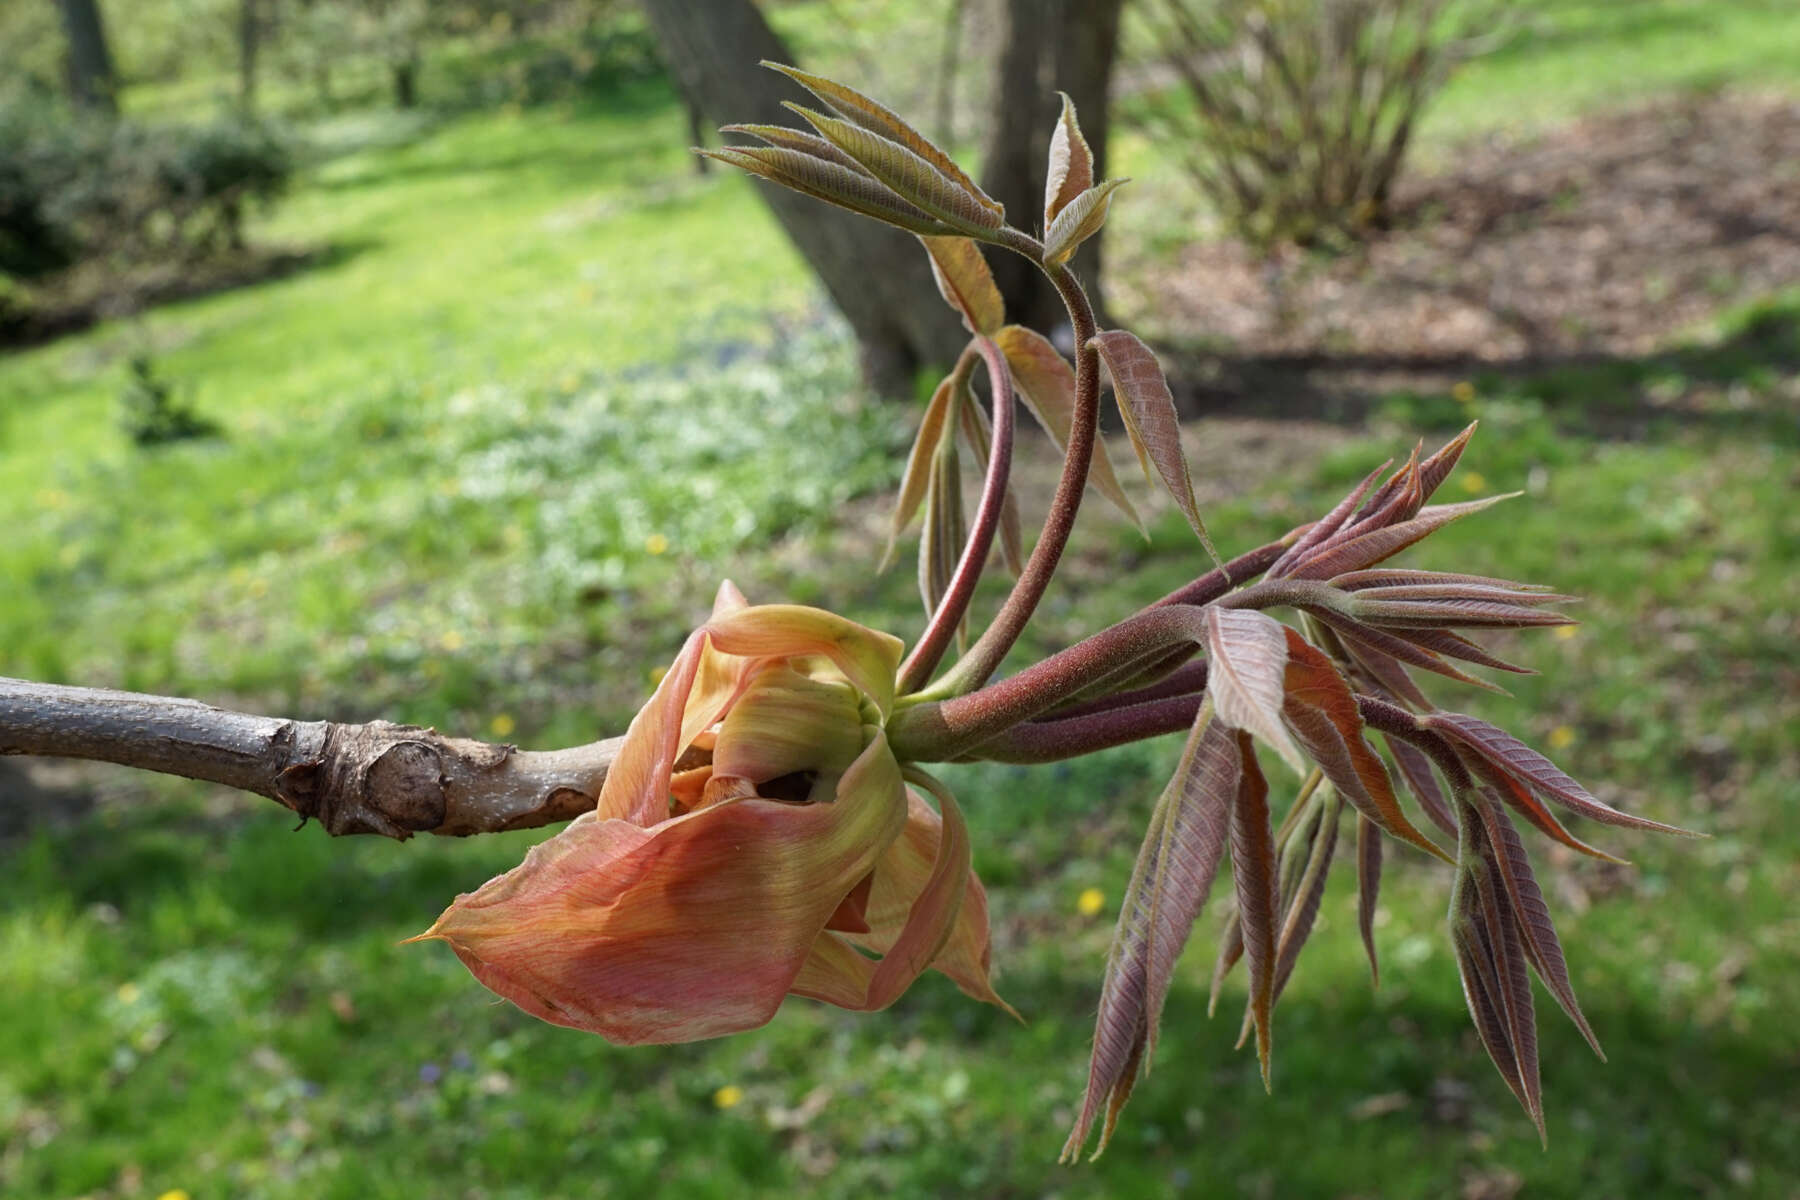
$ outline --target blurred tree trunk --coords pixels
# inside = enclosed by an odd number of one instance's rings
[[[391,75],[395,107],[402,109],[411,109],[417,105],[417,76],[420,64],[419,56],[415,50],[391,63]]]
[[[986,192],[1006,207],[1011,223],[1031,231],[1041,224],[1047,148],[1061,106],[1055,91],[1067,92],[1077,108],[1082,131],[1094,154],[1096,179],[1105,175],[1109,126],[1108,95],[1116,55],[1123,0],[1004,0],[1002,42],[981,183]],[[1052,285],[1022,258],[995,255],[991,263],[1012,320],[1044,331],[1067,323],[1067,317]],[[1102,307],[1099,287],[1102,237],[1097,235],[1084,244],[1074,261],[1098,310]]]
[[[910,397],[917,371],[951,364],[967,338],[937,292],[925,255],[913,237],[781,188],[758,183],[759,191],[859,338],[866,375],[874,387],[893,397]],[[757,64],[763,59],[793,64],[795,59],[750,0],[643,0],[650,26],[677,83],[714,124],[741,122],[792,124],[795,118],[780,106],[780,100],[802,98],[789,81]]]
[[[241,107],[248,112],[255,107],[258,50],[261,37],[259,0],[240,0],[238,29],[239,55],[239,100]]]
[[[115,74],[98,0],[55,0],[68,44],[67,74],[71,99],[76,106],[110,114],[116,113]]]

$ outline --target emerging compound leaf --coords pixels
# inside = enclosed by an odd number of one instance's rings
[[[918,582],[926,614],[934,613],[947,591],[967,536],[956,438],[948,434],[940,438],[933,458],[930,480],[925,501],[925,515],[918,562]],[[951,404],[959,403],[953,396]]]
[[[1404,816],[1385,766],[1362,736],[1363,725],[1355,698],[1329,659],[1292,630],[1286,630],[1289,647],[1284,715],[1290,729],[1346,801],[1392,836],[1409,842],[1444,861],[1451,861],[1447,855]]]
[[[1082,1108],[1060,1157],[1067,1162],[1079,1157],[1104,1106],[1106,1115],[1095,1156],[1105,1148],[1155,1035],[1174,965],[1211,888],[1225,842],[1242,769],[1237,739],[1202,706],[1174,775],[1158,802],[1121,908],[1103,984],[1088,1083]]]
[[[1358,925],[1371,970],[1372,982],[1379,987],[1379,968],[1374,936],[1374,921],[1379,895],[1382,866],[1382,835],[1379,827],[1365,817],[1358,816],[1357,827],[1358,896]]]
[[[944,235],[958,233],[957,228],[911,204],[881,182],[865,172],[797,150],[780,147],[727,147],[695,150],[697,154],[739,167],[766,180],[917,234]]]
[[[1186,458],[1181,445],[1179,420],[1165,376],[1152,350],[1128,331],[1113,330],[1099,333],[1089,344],[1100,353],[1112,375],[1116,401],[1147,478],[1152,464],[1215,563],[1222,563],[1209,538],[1195,499]]]
[[[1238,911],[1250,982],[1249,1008],[1255,1026],[1259,1063],[1266,1091],[1270,1087],[1271,1023],[1276,962],[1276,862],[1267,799],[1267,785],[1257,765],[1248,734],[1238,733],[1237,746],[1243,766],[1232,811],[1231,838],[1234,883],[1238,902]]]
[[[1304,775],[1306,770],[1298,750],[1282,724],[1288,646],[1287,631],[1281,623],[1263,613],[1247,609],[1223,609],[1211,605],[1203,610],[1209,663],[1207,686],[1218,719],[1232,729],[1241,729],[1258,736],[1275,749],[1297,774]]]
[[[955,391],[951,379],[947,378],[938,385],[927,408],[909,456],[892,519],[888,541],[879,570],[884,570],[891,562],[898,539],[912,520],[929,488],[937,448],[947,429]]]
[[[1061,452],[1066,453],[1072,424],[1077,381],[1070,365],[1045,337],[1023,326],[1008,325],[993,336],[1006,359],[1019,397]],[[1103,440],[1096,439],[1089,472],[1089,483],[1097,489],[1141,530],[1142,522],[1118,482]]]
[[[985,476],[992,451],[992,426],[985,412],[968,388],[962,390],[958,429],[980,475]],[[1002,557],[1008,571],[1016,577],[1023,571],[1024,559],[1021,516],[1014,488],[1010,478],[1003,499],[999,529]]]
[[[1080,129],[1074,104],[1066,93],[1059,93],[1062,100],[1062,110],[1050,143],[1046,176],[1045,204],[1043,218],[1044,226],[1047,230],[1066,206],[1094,184],[1093,155]]]
[[[922,237],[922,241],[930,257],[934,278],[943,297],[962,317],[966,327],[973,333],[993,336],[1005,323],[1004,304],[982,252],[973,240],[957,237]]]
[[[992,228],[997,228],[1003,220],[1004,208],[992,199],[939,148],[893,112],[872,99],[841,84],[785,65],[764,61],[761,65],[777,71],[796,81],[850,122],[899,144],[931,165],[993,214]]]
[[[1087,189],[1068,202],[1046,229],[1044,240],[1044,263],[1049,264],[1065,263],[1084,241],[1099,231],[1105,222],[1112,192],[1130,180],[1117,178]]]
[[[1525,952],[1538,976],[1602,1061],[1606,1058],[1576,999],[1558,936],[1524,848],[1512,823],[1492,797],[1484,795],[1480,807],[1487,844],[1481,850],[1493,875],[1500,881],[1515,915],[1523,939]]]
[[[907,202],[965,233],[982,234],[1000,228],[1001,216],[981,204],[976,195],[907,147],[859,125],[840,120],[790,102],[783,105],[802,117],[825,138]]]
[[[1322,579],[1371,566],[1405,549],[1447,524],[1519,494],[1510,493],[1475,501],[1424,508],[1413,518],[1338,540],[1329,541],[1292,572],[1293,577],[1303,579]]]
[[[1524,783],[1542,795],[1583,816],[1606,824],[1687,836],[1702,836],[1693,832],[1616,810],[1600,801],[1541,754],[1499,728],[1464,714],[1440,712],[1421,717],[1421,723],[1454,739],[1475,756]]]

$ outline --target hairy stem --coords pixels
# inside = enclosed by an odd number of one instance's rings
[[[1192,725],[1204,696],[1200,692],[1169,696],[1074,717],[1021,723],[995,738],[972,749],[969,758],[1019,764],[1030,764],[1066,760],[1116,746],[1184,730]]]
[[[1073,326],[1076,349],[1076,393],[1063,469],[1041,533],[1026,566],[993,621],[967,653],[929,691],[931,698],[961,695],[982,687],[991,677],[1023,631],[1054,574],[1071,533],[1084,494],[1096,437],[1099,396],[1098,354],[1087,345],[1097,332],[1093,310],[1076,277],[1062,265],[1042,266],[1065,302]],[[1001,244],[1042,265],[1043,246],[1035,238],[1011,228],[1002,231]]]
[[[889,725],[889,738],[898,756],[913,761],[939,761],[957,757],[995,738],[1013,726],[1043,714],[1116,669],[1121,661],[1140,661],[1177,646],[1204,640],[1197,607],[1171,605],[1139,613],[1011,676],[966,695],[898,710]]]
[[[974,343],[987,366],[992,407],[992,435],[983,490],[975,521],[945,593],[899,674],[898,691],[902,695],[918,690],[931,676],[967,610],[990,554],[1006,501],[1014,438],[1015,404],[1006,360],[998,347],[990,338],[978,335]],[[953,428],[946,436],[955,437]]]
[[[418,832],[459,835],[533,827],[570,819],[592,808],[622,738],[543,753],[440,735],[436,731],[379,721],[362,724],[291,720],[226,711],[189,699],[52,685],[0,678],[0,753],[57,756],[102,761],[222,784],[268,797],[306,818],[317,819],[331,835],[371,833],[403,840]]]

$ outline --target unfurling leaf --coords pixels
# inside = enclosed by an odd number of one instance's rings
[[[1515,912],[1483,851],[1485,823],[1479,810],[1465,799],[1461,804],[1458,870],[1451,901],[1452,939],[1476,1029],[1505,1080],[1544,1136],[1536,1027],[1524,942]]]
[[[1450,837],[1455,838],[1459,832],[1453,815],[1438,784],[1430,761],[1420,750],[1396,737],[1384,735],[1384,740],[1407,787],[1431,820]]]
[[[973,460],[978,474],[985,477],[992,451],[992,424],[970,389],[964,388],[958,414],[958,430]],[[1022,572],[1024,561],[1022,523],[1015,491],[1009,478],[1002,505],[999,532],[1002,557],[1008,571],[1016,577]]]
[[[1378,902],[1382,867],[1382,835],[1379,827],[1367,818],[1359,815],[1357,825],[1358,901],[1358,924],[1371,970],[1372,983],[1379,987],[1379,965],[1374,936],[1375,913]]]
[[[738,167],[767,180],[911,232],[926,235],[951,235],[959,229],[911,204],[870,174],[796,150],[779,147],[727,147],[698,149],[694,152]]]
[[[899,144],[931,165],[993,214],[994,219],[989,227],[998,228],[1004,217],[1003,207],[992,199],[939,148],[893,112],[865,95],[836,82],[785,65],[764,61],[761,65],[779,72],[796,81],[848,121]]]
[[[929,255],[935,280],[941,295],[962,317],[966,327],[973,333],[993,336],[1005,323],[1004,303],[978,245],[966,237],[921,237]]]
[[[993,336],[1007,360],[1017,394],[1060,451],[1066,454],[1072,424],[1077,382],[1071,366],[1045,337],[1023,326],[1009,325]],[[1105,443],[1097,438],[1089,468],[1089,483],[1097,489],[1142,531],[1143,523],[1118,483]]]
[[[1249,731],[1273,747],[1298,775],[1307,771],[1297,748],[1282,723],[1288,646],[1287,631],[1281,623],[1257,610],[1204,608],[1208,663],[1207,689],[1218,719],[1230,728]]]
[[[1222,564],[1201,519],[1180,437],[1179,419],[1167,381],[1154,353],[1141,340],[1125,330],[1101,331],[1089,344],[1101,355],[1113,377],[1115,400],[1147,478],[1152,464],[1215,563]]]
[[[1293,577],[1303,579],[1324,579],[1371,566],[1405,549],[1447,524],[1519,494],[1509,493],[1475,501],[1422,508],[1416,516],[1392,525],[1357,533],[1354,527],[1328,541],[1291,572]]]
[[[1043,223],[1047,230],[1064,208],[1094,184],[1093,155],[1080,129],[1074,104],[1066,93],[1059,93],[1062,100],[1062,110],[1051,140],[1048,156]]]
[[[1242,766],[1231,819],[1232,871],[1250,983],[1249,1009],[1255,1026],[1259,1063],[1266,1091],[1270,1087],[1271,1021],[1276,963],[1276,862],[1267,799],[1267,785],[1257,765],[1248,733],[1237,734],[1238,751]]]
[[[1622,812],[1600,801],[1547,758],[1499,728],[1475,718],[1452,712],[1435,712],[1420,718],[1421,724],[1454,739],[1467,752],[1578,814],[1606,824],[1693,837],[1704,835]]]
[[[947,591],[968,533],[964,515],[960,466],[955,436],[947,435],[940,438],[932,460],[930,478],[925,501],[925,516],[918,561],[918,582],[926,614],[934,613]],[[957,404],[960,400],[953,396],[950,404]]]
[[[1603,1062],[1606,1056],[1578,1004],[1557,933],[1523,846],[1509,818],[1490,794],[1482,794],[1479,805],[1487,844],[1481,849],[1491,871],[1503,886],[1517,920],[1526,954],[1540,979]]]
[[[1212,885],[1226,839],[1243,767],[1237,739],[1202,706],[1173,777],[1157,802],[1123,903],[1105,971],[1088,1083],[1081,1110],[1060,1158],[1070,1162],[1080,1155],[1104,1106],[1105,1118],[1095,1155],[1103,1152],[1151,1048],[1175,964]]]
[[[937,448],[949,426],[950,410],[956,394],[952,379],[946,378],[938,386],[926,410],[909,456],[890,526],[888,542],[878,570],[884,571],[891,563],[898,540],[912,520],[929,489]]]
[[[1328,658],[1291,629],[1286,631],[1289,647],[1284,715],[1289,728],[1346,801],[1392,836],[1411,843],[1447,863],[1451,858],[1407,819],[1393,791],[1386,767],[1362,737],[1363,725],[1355,697]]]
[[[1002,217],[979,200],[976,194],[906,146],[852,122],[840,120],[784,100],[783,105],[807,121],[823,136],[900,197],[965,234],[988,234],[1002,226]]]
[[[1088,188],[1070,201],[1049,225],[1044,235],[1044,263],[1057,264],[1066,262],[1084,241],[1099,231],[1105,222],[1112,193],[1129,179],[1116,179]]]

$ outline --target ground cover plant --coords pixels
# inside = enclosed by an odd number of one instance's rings
[[[212,792],[100,779],[100,808],[71,830],[48,814],[9,877],[7,988],[6,1186],[27,1193],[409,1194],[452,1187],[487,1193],[660,1186],[731,1194],[870,1189],[1157,1194],[1206,1180],[1251,1193],[1335,1193],[1372,1179],[1388,1194],[1497,1193],[1582,1182],[1598,1192],[1784,1194],[1795,1165],[1785,1143],[1795,1046],[1770,1015],[1792,1003],[1791,834],[1777,817],[1795,768],[1781,731],[1796,719],[1781,662],[1792,621],[1779,562],[1795,545],[1778,423],[1680,425],[1658,404],[1650,441],[1586,417],[1591,405],[1691,393],[1753,417],[1789,394],[1793,304],[1778,298],[1692,331],[1646,359],[1527,375],[1481,372],[1394,401],[1400,427],[1453,429],[1480,415],[1483,481],[1460,474],[1447,485],[1458,497],[1521,486],[1550,501],[1443,530],[1419,565],[1553,580],[1589,598],[1576,637],[1517,644],[1511,656],[1553,671],[1465,703],[1618,787],[1602,796],[1675,821],[1703,811],[1708,844],[1633,845],[1634,873],[1547,864],[1589,1016],[1608,1036],[1610,1065],[1557,1073],[1550,1152],[1482,1074],[1448,959],[1438,944],[1442,879],[1397,861],[1384,882],[1382,948],[1401,965],[1369,991],[1346,877],[1329,884],[1318,938],[1281,1014],[1284,1085],[1264,1101],[1254,1065],[1223,1055],[1230,1029],[1172,1041],[1108,1155],[1086,1180],[1050,1174],[1034,1149],[1071,1100],[1111,907],[1173,745],[1131,748],[1067,769],[952,768],[994,907],[1001,991],[1036,1002],[1029,1028],[970,1011],[949,986],[919,985],[881,1022],[790,1005],[767,1032],[647,1062],[493,1007],[473,1006],[453,964],[392,974],[393,943],[446,895],[517,861],[532,835],[400,848],[315,840]],[[513,591],[470,589],[489,604],[441,603],[449,581],[426,584],[434,554],[401,555],[379,607],[416,613],[389,641],[402,652],[367,679],[305,660],[363,620],[309,604],[285,653],[240,678],[229,629],[179,627],[185,605],[258,611],[313,575],[305,563],[269,575],[256,528],[294,519],[293,545],[321,522],[264,500],[175,601],[175,577],[149,579],[185,647],[170,656],[107,649],[121,622],[94,613],[95,591],[70,587],[51,611],[103,635],[61,678],[134,678],[257,704],[322,712],[397,710],[466,730],[513,719],[535,745],[622,725],[621,705],[689,619],[700,582],[682,560],[701,522],[608,530],[625,564],[618,591],[655,579],[689,598],[607,617],[584,646],[608,652],[595,681],[531,642],[509,640],[472,614],[505,611]],[[1231,501],[1272,427],[1208,422],[1186,434],[1208,520],[1238,538],[1273,538],[1331,501],[1403,437],[1390,423],[1375,443],[1306,423],[1279,426],[1290,466]],[[1152,538],[1102,524],[1041,611],[1035,654],[1182,582],[1194,538],[1121,473]],[[849,596],[874,624],[905,629],[910,580],[869,581],[857,540],[812,552],[817,523],[767,557],[752,544],[803,515],[798,499],[727,550],[754,595]],[[820,383],[753,394],[810,415],[835,414],[849,366],[831,342],[812,357],[744,356],[694,383],[696,397],[776,373]],[[279,432],[252,394],[210,383],[237,348],[223,297],[207,306],[203,340],[181,343],[176,368],[233,427]],[[204,477],[194,463],[232,467],[255,439],[80,475],[58,520],[126,491],[165,504],[139,480]],[[480,353],[531,376],[522,405],[564,406],[560,342],[547,369],[489,339]],[[444,184],[477,191],[450,167],[479,161],[484,117],[431,142]],[[365,549],[348,540],[334,552],[367,571],[415,511],[390,495]],[[113,587],[124,530],[88,526],[83,571],[101,592]],[[455,391],[435,376],[400,403],[443,454],[454,453],[433,415]],[[546,668],[610,706],[597,722],[520,682]],[[37,554],[36,455],[11,460],[23,545]],[[323,414],[298,430],[325,480],[350,479]],[[91,399],[46,392],[44,408],[75,401],[115,438],[117,383],[106,377]],[[465,521],[478,511],[435,490],[471,477],[420,452],[411,468]],[[1208,961],[1177,978],[1170,1013],[1204,1006]],[[607,358],[573,393],[627,403]],[[46,617],[19,621],[7,648],[56,645]],[[1546,1023],[1546,1058],[1580,1050],[1577,1033]],[[556,121],[503,121],[508,137],[556,138]],[[354,454],[392,463],[399,436],[354,442]],[[536,667],[484,673],[495,644]],[[318,370],[268,400],[310,403]],[[1645,676],[1682,680],[1681,700],[1642,687]],[[355,166],[419,161],[404,150],[370,154]],[[1372,1060],[1344,1061],[1343,1044],[1382,1045]],[[756,502],[772,481],[743,481],[732,494]],[[209,493],[227,499],[256,478],[254,469]],[[52,541],[30,585],[57,574]],[[511,545],[498,536],[470,547],[478,560]],[[395,185],[386,177],[357,194],[365,205]],[[1134,564],[1133,584],[1094,562]],[[610,649],[631,629],[644,651]],[[42,386],[81,386],[60,368]],[[1307,1121],[1305,1151],[1283,1130]]]

